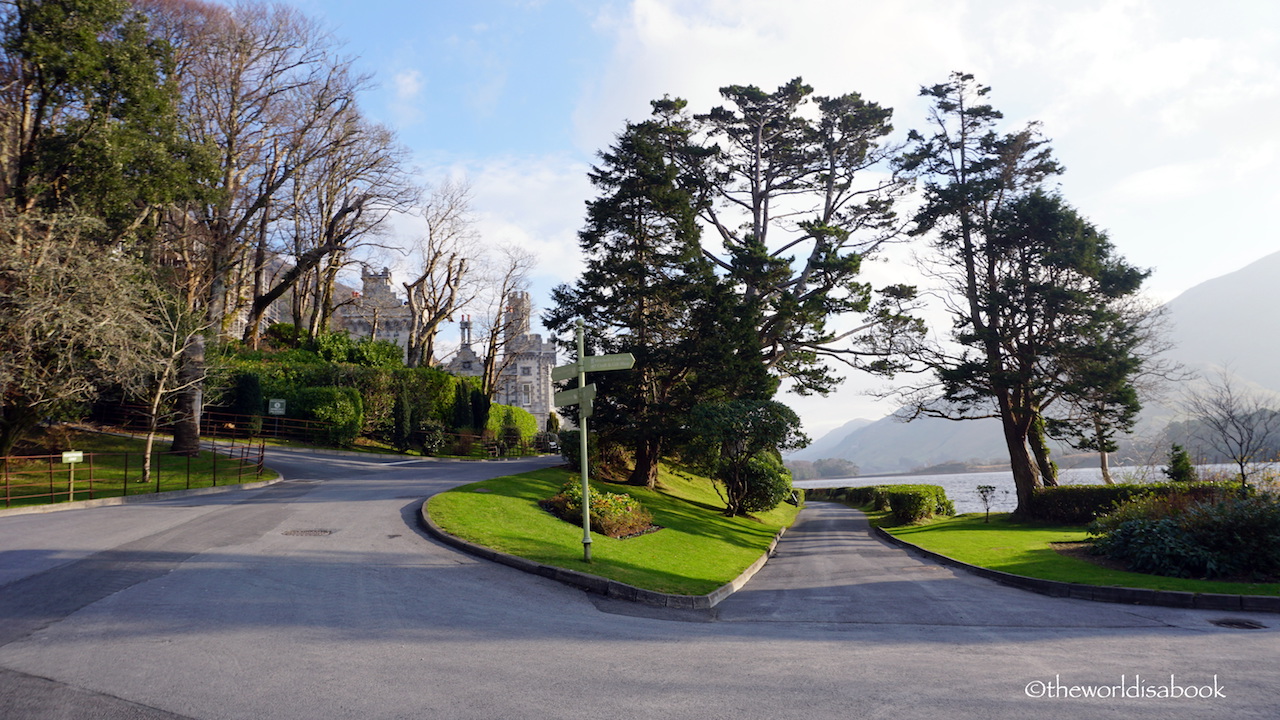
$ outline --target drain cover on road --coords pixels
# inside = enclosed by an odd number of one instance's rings
[[[1226,628],[1235,629],[1264,629],[1268,626],[1253,620],[1237,618],[1227,618],[1223,619],[1209,621],[1214,625]]]
[[[333,531],[325,529],[296,529],[284,531],[282,534],[288,536],[300,536],[315,537],[332,535]]]

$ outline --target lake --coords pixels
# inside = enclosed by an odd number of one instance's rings
[[[954,504],[958,514],[985,511],[976,489],[980,485],[990,485],[997,488],[990,507],[992,512],[1011,512],[1018,505],[1011,471],[990,472],[947,474],[927,474],[903,476],[865,476],[832,479],[826,478],[797,481],[792,484],[799,488],[853,487],[896,484],[929,484],[942,486]],[[1164,466],[1112,467],[1112,477],[1115,482],[1157,482],[1165,479],[1161,471]],[[1075,468],[1060,470],[1059,483],[1063,485],[1088,484],[1102,484],[1101,473],[1098,468]],[[1199,466],[1198,470],[1233,470],[1234,466],[1226,465]]]

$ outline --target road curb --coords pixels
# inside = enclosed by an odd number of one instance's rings
[[[423,501],[418,514],[421,527],[433,538],[472,555],[607,597],[661,607],[677,609],[710,609],[743,587],[752,576],[762,568],[773,554],[786,528],[777,533],[764,554],[732,581],[705,595],[679,595],[655,592],[587,573],[542,564],[523,558],[503,553],[462,539],[448,533],[434,523],[427,510],[427,501]]]
[[[63,511],[152,502],[190,497],[260,489],[284,481],[283,475],[271,480],[183,490],[175,490],[156,493],[152,492],[133,495],[99,498],[88,500],[0,509],[0,517],[15,515],[40,514]]]
[[[1113,603],[1227,611],[1280,613],[1280,596],[1237,595],[1156,590],[1107,586],[1097,586],[1027,577],[972,565],[923,548],[899,538],[876,526],[870,526],[873,535],[891,544],[920,554],[941,564],[956,568],[1007,585],[1049,596]]]

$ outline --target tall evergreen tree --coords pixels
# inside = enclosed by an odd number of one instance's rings
[[[697,214],[706,190],[684,171],[698,156],[688,144],[689,127],[679,116],[682,101],[655,102],[656,118],[629,125],[590,175],[601,196],[590,202],[580,243],[588,264],[577,284],[557,287],[544,321],[552,331],[565,335],[581,317],[587,328],[589,353],[632,353],[637,360],[633,370],[590,377],[599,390],[591,423],[603,437],[621,444],[635,455],[630,483],[653,486],[664,447],[677,437],[681,414],[710,392],[734,396],[746,391],[772,393],[773,389],[749,334],[754,314],[716,275],[701,251]]]
[[[798,77],[770,93],[755,86],[730,85],[719,90],[726,103],[696,118],[700,141],[709,151],[705,169],[710,200],[698,208],[718,241],[704,245],[704,253],[724,271],[758,312],[757,344],[764,363],[779,377],[789,378],[798,393],[827,392],[837,384],[829,360],[876,372],[893,370],[890,348],[899,334],[918,332],[921,326],[903,318],[903,308],[914,298],[914,289],[900,284],[887,288],[877,297],[860,275],[863,261],[902,234],[893,207],[905,184],[893,173],[871,172],[876,166],[887,167],[897,148],[886,142],[892,111],[853,93],[832,97],[813,96],[813,89]],[[832,320],[844,316],[862,317],[853,330],[835,331]]]
[[[911,354],[937,381],[915,388],[914,405],[918,413],[950,418],[999,417],[1018,494],[1018,510],[1025,509],[1035,488],[1054,477],[1042,430],[1051,404],[1086,400],[1089,377],[1111,376],[1105,393],[1094,396],[1114,421],[1123,423],[1127,346],[1121,342],[1109,348],[1094,344],[1098,337],[1121,326],[1114,309],[1118,301],[1137,291],[1146,275],[1118,258],[1106,237],[1055,195],[1043,191],[1043,183],[1062,171],[1034,124],[1008,135],[994,130],[1001,114],[984,101],[990,89],[976,83],[971,75],[956,73],[946,83],[922,89],[921,94],[933,100],[934,135],[910,134],[912,146],[903,158],[903,168],[925,178],[924,202],[915,217],[915,234],[930,234],[936,254],[936,274],[946,282],[954,322],[953,347],[920,344]]]

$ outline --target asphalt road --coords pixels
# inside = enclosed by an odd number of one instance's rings
[[[501,463],[397,462],[393,459],[271,451],[270,461],[288,480],[262,490],[124,506],[0,518],[0,718],[783,718],[1275,718],[1280,704],[1276,687],[1280,616],[1133,607],[1043,597],[938,567],[869,537],[858,513],[830,504],[811,505],[780,545],[778,554],[745,588],[708,613],[668,613],[603,599],[461,553],[424,537],[413,518],[424,497],[457,484],[549,464],[547,460]],[[1232,630],[1211,623],[1226,617],[1259,620],[1266,629]]]

